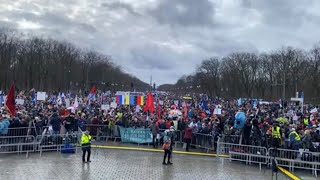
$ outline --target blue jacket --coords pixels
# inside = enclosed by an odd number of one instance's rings
[[[294,146],[300,146],[302,143],[301,139],[300,141],[296,141],[295,138],[296,138],[296,134],[291,134],[289,138],[290,142],[289,143],[291,147]]]
[[[8,134],[8,130],[10,123],[8,119],[5,119],[1,121],[0,124],[0,134],[4,135]]]

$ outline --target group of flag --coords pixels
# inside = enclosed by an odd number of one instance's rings
[[[122,95],[117,95],[116,98],[116,103],[119,105],[144,105],[144,96],[138,96]]]
[[[147,112],[153,113],[154,111],[154,103],[152,94],[149,92],[145,102],[144,96],[131,96],[127,94],[123,95],[117,95],[116,98],[116,103],[119,105],[139,105],[143,106],[144,104],[144,111]],[[6,99],[4,105],[11,115],[15,116],[16,112],[15,97],[15,86],[16,85],[12,84],[9,91]],[[90,94],[88,95],[88,99],[94,99],[95,95],[95,91],[96,89],[94,86],[91,90]],[[72,107],[76,109],[79,105],[77,96],[75,99],[75,102]],[[158,104],[157,110],[160,112],[160,105]],[[54,100],[52,99],[50,98],[50,100]],[[158,116],[160,115],[159,113]]]

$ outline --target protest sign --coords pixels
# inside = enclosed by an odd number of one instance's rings
[[[46,92],[37,92],[37,101],[45,101],[46,97]]]

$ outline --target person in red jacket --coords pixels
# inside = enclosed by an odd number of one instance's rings
[[[189,151],[189,149],[192,137],[192,129],[189,125],[191,123],[188,123],[188,126],[185,128],[184,140],[186,144],[186,151]]]

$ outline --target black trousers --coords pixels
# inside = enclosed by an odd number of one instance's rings
[[[82,161],[85,162],[86,153],[87,151],[87,161],[90,161],[91,149],[91,147],[83,147],[82,150],[83,152],[82,157]]]
[[[167,163],[172,162],[170,161],[172,152],[171,150],[164,150],[164,156],[163,163],[166,163],[166,159],[168,156],[168,160]]]
[[[185,139],[186,145],[186,151],[189,151],[191,140],[192,139]]]
[[[153,135],[153,147],[157,147],[158,146],[158,142],[157,135]]]

